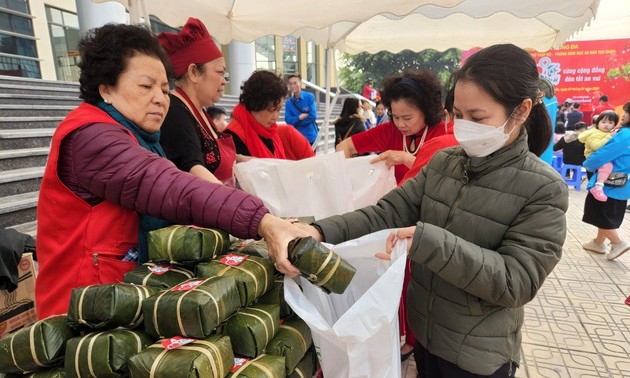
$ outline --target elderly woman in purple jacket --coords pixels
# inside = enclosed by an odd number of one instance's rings
[[[39,260],[39,274],[36,287],[38,313],[41,318],[66,312],[70,293],[74,287],[121,281],[122,275],[138,263],[123,260],[128,249],[140,245],[140,263],[148,258],[142,244],[148,231],[173,223],[219,228],[241,238],[265,238],[272,250],[285,248],[290,240],[305,233],[286,221],[270,215],[260,199],[235,189],[211,183],[180,170],[165,157],[159,142],[159,131],[169,106],[168,58],[148,29],[136,26],[110,24],[91,31],[80,41],[81,63],[80,89],[83,103],[69,114],[56,129],[42,183],[38,207],[37,247]],[[279,270],[295,273],[288,260],[276,261]]]

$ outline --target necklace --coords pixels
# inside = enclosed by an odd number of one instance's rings
[[[403,135],[403,151],[411,153],[414,157],[416,155],[422,146],[425,140],[427,134],[428,128],[428,126],[425,126],[423,134],[419,143],[413,152],[412,152],[408,149],[406,140],[407,140],[405,135]],[[415,142],[415,137],[413,141]]]

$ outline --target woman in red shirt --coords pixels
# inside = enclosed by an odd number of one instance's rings
[[[345,140],[336,147],[336,151],[343,151],[347,158],[359,154],[375,152],[380,155],[371,162],[385,161],[388,167],[395,166],[395,174],[397,182],[401,181],[405,174],[412,166],[418,153],[426,141],[447,133],[444,123],[441,119],[443,108],[442,104],[441,85],[435,76],[429,71],[407,72],[403,74],[389,77],[384,80],[384,87],[381,94],[383,103],[390,111],[390,122],[379,125]]]

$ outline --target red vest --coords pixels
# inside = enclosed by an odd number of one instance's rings
[[[69,113],[57,128],[53,136],[50,151],[41,186],[37,210],[37,254],[39,265],[39,272],[36,282],[36,305],[39,318],[43,319],[51,315],[67,313],[70,295],[73,288],[95,284],[121,282],[123,274],[136,267],[136,262],[120,261],[130,248],[137,245],[139,222],[138,213],[105,200],[96,206],[91,206],[80,198],[61,182],[57,173],[57,167],[61,142],[69,133],[82,126],[95,123],[118,124],[110,116],[96,107],[83,102],[78,108]]]

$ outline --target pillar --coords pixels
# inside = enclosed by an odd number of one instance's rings
[[[238,96],[240,93],[240,88],[243,82],[248,79],[256,68],[255,55],[255,42],[245,43],[233,41],[228,46],[228,60],[229,82],[228,86],[229,94]]]

